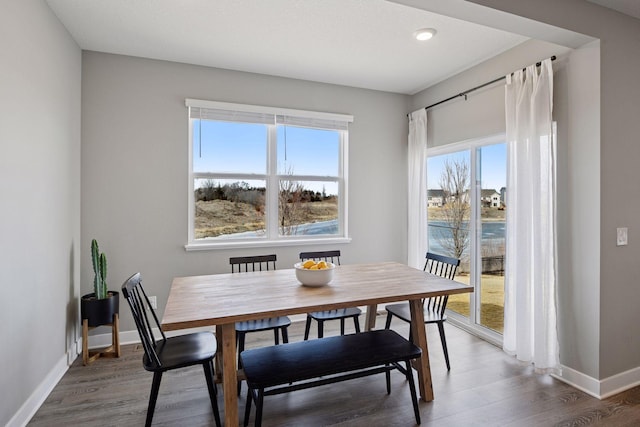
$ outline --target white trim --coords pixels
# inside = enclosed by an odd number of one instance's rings
[[[603,399],[640,385],[640,367],[637,367],[609,377],[601,381],[600,394],[600,398]]]
[[[562,365],[560,374],[552,374],[553,377],[570,385],[598,399],[605,399],[640,385],[640,366],[601,380],[596,379],[574,369]]]
[[[561,374],[551,374],[551,376],[596,398],[601,399],[600,392],[600,381],[581,372],[565,366],[561,366]]]
[[[333,237],[331,238],[314,238],[316,239],[302,238],[298,239],[294,238],[288,238],[280,240],[250,240],[240,241],[228,240],[212,242],[199,242],[199,241],[184,245],[185,251],[202,251],[226,249],[241,248],[279,247],[305,245],[336,244],[344,244],[352,242],[350,237]]]
[[[340,140],[341,151],[339,157],[339,169],[341,172],[342,179],[338,181],[339,193],[341,196],[338,202],[339,229],[343,231],[343,236],[350,241],[348,226],[348,202],[349,198],[348,193],[348,176],[349,164],[348,160],[349,146],[349,133],[345,132],[340,133],[341,142]]]
[[[194,185],[193,158],[193,135],[192,122],[190,118],[189,109],[187,109],[188,137],[188,182],[187,186],[188,204],[187,208],[188,208],[187,236],[188,242],[193,242],[195,239],[195,234],[194,230],[195,224],[194,222],[195,214]]]
[[[215,109],[230,110],[248,112],[262,113],[278,115],[284,115],[331,120],[350,122],[354,121],[353,115],[303,110],[253,105],[230,103],[223,102],[192,99],[187,98],[184,104],[188,107],[208,108]]]
[[[501,143],[506,143],[506,133],[499,133],[482,137],[468,139],[463,141],[427,148],[427,157],[438,156],[438,155],[449,154],[463,150],[467,150],[487,145],[491,145]]]
[[[64,375],[68,369],[67,356],[65,353],[58,361],[51,370],[19,409],[8,422],[7,427],[11,427],[26,426],[31,419]]]

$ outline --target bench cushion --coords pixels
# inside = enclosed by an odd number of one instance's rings
[[[389,363],[418,358],[421,354],[421,349],[392,330],[376,330],[350,335],[338,336],[247,350],[241,353],[243,367],[247,381],[252,388],[263,388],[335,374],[358,370]]]

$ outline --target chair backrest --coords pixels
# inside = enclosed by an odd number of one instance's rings
[[[455,258],[427,252],[425,265],[423,270],[442,277],[453,280],[460,264],[460,260]],[[442,295],[424,300],[424,306],[429,310],[439,313],[442,318],[446,309],[446,305],[448,301],[448,295]]]
[[[136,273],[126,280],[122,286],[122,293],[126,299],[129,305],[138,330],[145,353],[151,364],[156,367],[160,367],[161,363],[156,352],[157,341],[163,341],[167,338],[162,330],[157,316],[155,312],[152,308],[148,297],[142,285],[140,273]],[[162,340],[156,340],[153,332],[153,328],[157,328],[162,336]]]
[[[460,260],[455,258],[427,252],[424,270],[436,275],[453,280],[460,264]]]
[[[299,255],[300,260],[303,261],[310,259],[318,261],[323,260],[335,264],[340,265],[340,257],[341,253],[340,250],[332,250],[328,251],[305,252],[301,252]]]
[[[276,269],[276,262],[277,258],[275,253],[268,255],[264,255],[241,257],[231,257],[229,260],[232,269],[232,273],[240,272],[259,271]]]

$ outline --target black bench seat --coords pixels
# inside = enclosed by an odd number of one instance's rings
[[[242,364],[249,390],[247,396],[244,425],[247,426],[252,400],[256,403],[255,426],[261,426],[263,397],[362,377],[385,372],[387,385],[387,393],[390,393],[390,370],[399,369],[406,377],[409,383],[416,421],[420,425],[420,420],[417,399],[410,361],[421,357],[421,349],[392,330],[376,330],[349,335],[338,336],[247,350],[241,353]],[[405,366],[398,365],[403,361]]]

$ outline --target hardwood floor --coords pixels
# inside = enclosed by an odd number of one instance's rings
[[[601,401],[548,376],[534,374],[530,366],[524,366],[495,347],[449,324],[445,324],[452,369],[447,373],[437,330],[429,324],[427,330],[435,398],[434,402],[420,402],[422,425],[441,426],[640,426],[640,387]],[[135,426],[144,424],[152,375],[143,369],[141,359],[144,351],[137,345],[125,345],[120,359],[100,359],[89,366],[83,367],[81,357],[77,359],[32,419],[28,426]],[[386,395],[384,376],[380,375],[266,398],[263,426],[415,426],[408,384],[400,373],[394,372],[392,376],[392,392]],[[195,367],[166,373],[161,386],[154,418],[154,426],[213,426],[214,422],[202,369]],[[247,348],[272,344],[273,335],[269,333],[247,335]],[[302,340],[305,322],[295,322],[290,328],[290,341]],[[325,336],[336,334],[338,322],[330,322],[325,327]],[[391,326],[405,336],[407,326],[395,321]],[[246,386],[243,386],[240,408],[241,420],[244,409]],[[384,317],[378,316],[378,328],[383,326]],[[311,338],[317,333],[313,324]],[[218,398],[222,409],[221,391]]]

